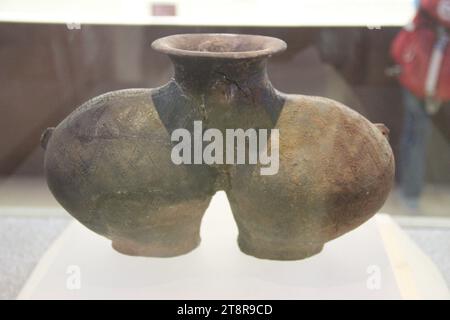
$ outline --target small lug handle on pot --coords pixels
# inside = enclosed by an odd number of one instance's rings
[[[40,141],[41,147],[45,150],[50,139],[55,128],[54,127],[50,127],[46,129],[45,129],[43,133],[41,134]]]
[[[389,135],[390,131],[388,127],[382,123],[376,123],[374,124],[386,138],[387,139],[389,139]]]

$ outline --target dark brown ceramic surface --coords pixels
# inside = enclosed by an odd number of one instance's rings
[[[153,48],[169,55],[175,66],[175,77],[165,86],[154,89],[130,89],[106,93],[83,104],[56,127],[45,132],[41,139],[46,150],[45,166],[49,187],[62,206],[88,228],[111,239],[115,249],[126,254],[146,256],[174,256],[188,252],[198,246],[201,220],[212,196],[218,190],[226,190],[239,230],[238,244],[243,252],[261,258],[285,260],[301,259],[319,253],[325,243],[355,228],[371,217],[382,206],[392,185],[394,173],[394,160],[387,138],[387,129],[382,125],[374,125],[358,113],[335,101],[324,98],[280,93],[272,87],[266,72],[267,58],[286,49],[286,44],[278,39],[260,36],[219,34],[186,34],[163,38],[153,42]],[[175,165],[171,160],[171,132],[179,127],[192,131],[195,120],[202,120],[204,129],[249,128],[280,129],[280,168],[277,174],[269,176],[260,175],[260,165]]]

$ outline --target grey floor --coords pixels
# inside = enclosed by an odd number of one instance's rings
[[[448,287],[450,288],[450,228],[441,228],[403,227],[403,228],[422,250],[426,254],[427,254],[436,265],[441,272],[446,281]]]
[[[15,299],[17,295],[39,260],[53,241],[63,230],[70,220],[69,218],[59,217],[37,218],[39,217],[6,217],[4,216],[0,218],[0,299]]]
[[[0,216],[0,299],[15,299],[17,295],[41,257],[52,242],[62,231],[66,227],[70,220],[69,218],[61,217],[17,217]],[[406,232],[435,263],[442,273],[446,280],[448,286],[450,287],[450,228],[431,227],[404,227]]]

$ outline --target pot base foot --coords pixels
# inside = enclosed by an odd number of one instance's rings
[[[193,239],[183,239],[185,240],[178,243],[168,244],[145,244],[137,243],[133,241],[121,239],[120,240],[116,239],[112,239],[112,248],[118,252],[125,255],[134,256],[157,257],[172,257],[182,255],[190,252],[198,247],[200,243],[200,238],[199,236]]]
[[[240,250],[244,253],[261,259],[276,260],[299,260],[307,258],[315,255],[321,252],[323,248],[324,244],[302,245],[288,245],[275,243],[271,243],[266,241],[253,241],[251,242],[239,236],[238,243]]]

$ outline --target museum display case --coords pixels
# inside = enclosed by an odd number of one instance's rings
[[[319,0],[239,0],[40,1],[1,1],[0,7],[0,232],[0,299],[449,299],[450,274],[450,94],[446,84],[450,83],[450,1],[446,0]]]

